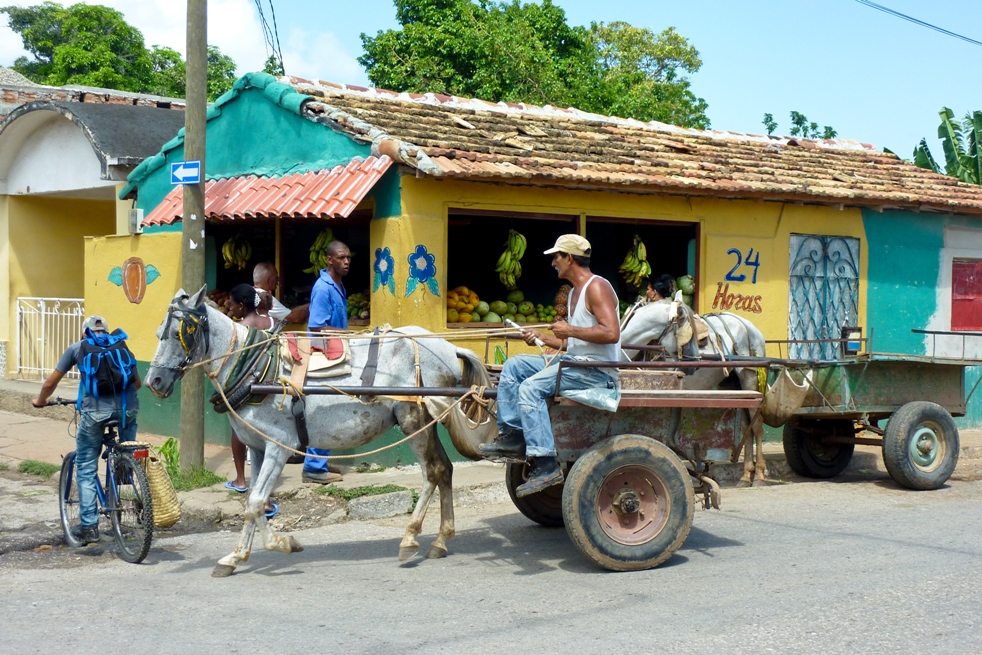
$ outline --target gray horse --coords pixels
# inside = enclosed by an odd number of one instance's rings
[[[664,346],[670,356],[677,356],[678,348],[676,333],[683,311],[687,314],[692,311],[679,302],[674,313],[679,317],[673,317],[672,301],[662,300],[639,307],[622,331],[620,343],[642,345],[654,342]],[[711,331],[706,343],[697,350],[701,354],[717,354],[761,357],[765,356],[765,340],[763,334],[749,321],[731,312],[701,316]],[[766,470],[762,452],[763,428],[761,421],[755,419],[747,412],[747,420],[751,422],[756,448],[756,458],[751,440],[745,440],[744,472],[737,486],[766,485]],[[693,390],[708,390],[716,388],[727,379],[731,370],[720,368],[700,368],[685,377],[683,388]],[[731,371],[742,390],[758,391],[757,368],[736,368]],[[637,350],[623,350],[622,355],[628,362],[637,354]],[[691,356],[695,341],[694,337],[684,348],[686,356]],[[739,445],[734,444],[734,461]]]
[[[249,330],[205,303],[205,288],[190,297],[182,290],[177,293],[157,334],[159,343],[144,384],[158,397],[167,398],[189,366],[200,363],[215,386],[223,384],[231,372],[234,357],[228,355],[244,342]],[[278,394],[257,405],[246,404],[237,410],[242,419],[229,415],[239,439],[250,448],[252,460],[251,492],[247,500],[243,530],[235,551],[220,560],[212,575],[219,577],[231,575],[239,563],[248,560],[257,527],[266,549],[288,553],[303,550],[296,539],[275,534],[267,523],[263,509],[290,453],[260,435],[259,431],[292,448],[300,448],[295,422],[289,408],[290,399]],[[307,424],[312,448],[345,449],[367,444],[397,424],[407,435],[417,431],[438,415],[439,404],[380,398],[369,401],[346,396],[314,395],[306,396]],[[491,386],[486,370],[475,354],[437,338],[411,338],[430,334],[421,328],[411,326],[392,331],[381,342],[375,386],[415,387],[418,362],[422,386]],[[401,560],[418,552],[416,537],[420,532],[427,507],[437,487],[440,493],[441,519],[439,534],[426,554],[430,559],[447,555],[447,540],[454,536],[452,465],[433,426],[414,437],[409,442],[422,466],[425,485],[398,551]],[[333,386],[360,386],[371,338],[350,339],[351,375],[330,379]],[[475,437],[471,434],[450,434],[461,452],[477,452],[477,444],[458,442]],[[284,400],[288,408],[277,411]]]

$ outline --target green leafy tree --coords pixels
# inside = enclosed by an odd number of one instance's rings
[[[285,74],[284,69],[280,62],[275,55],[270,55],[264,65],[263,72],[275,76],[281,76]]]
[[[395,0],[396,18],[402,29],[380,31],[373,37],[361,34],[365,54],[359,60],[374,85],[399,91],[434,92],[492,100],[579,107],[584,110],[707,128],[706,103],[692,94],[683,73],[696,71],[701,65],[697,50],[672,28],[659,34],[624,23],[594,24],[589,28],[568,25],[564,11],[550,0],[534,3],[455,0]]]
[[[958,121],[954,116],[954,111],[944,106],[939,113],[941,120],[938,130],[938,136],[941,140],[945,157],[944,173],[970,184],[982,184],[982,159],[979,152],[982,135],[982,111],[968,112],[962,121]],[[920,167],[942,173],[941,169],[930,152],[925,138],[914,148],[914,164]]]
[[[120,12],[104,6],[78,4],[65,8],[55,2],[46,2],[41,5],[23,8],[11,6],[0,8],[0,12],[7,13],[9,26],[15,31],[21,33],[25,48],[35,57],[33,61],[21,57],[16,61],[13,68],[36,82],[53,85],[78,84],[138,92],[150,73],[151,63],[141,32],[127,23]]]
[[[171,48],[156,46],[147,51],[141,32],[127,23],[120,12],[103,6],[78,4],[66,8],[54,1],[29,7],[0,7],[0,13],[7,14],[9,26],[21,36],[25,48],[34,58],[20,57],[15,62],[13,68],[35,82],[57,86],[75,84],[176,97],[185,97],[186,64],[179,53]],[[208,94],[211,101],[231,88],[235,80],[235,62],[215,46],[208,46]]]
[[[807,117],[801,113],[796,111],[791,111],[790,116],[792,125],[790,131],[790,136],[799,136],[806,139],[833,139],[837,137],[838,133],[833,127],[827,125],[820,128],[817,123],[809,121]],[[765,113],[762,123],[764,125],[768,135],[772,135],[778,126],[771,113]]]

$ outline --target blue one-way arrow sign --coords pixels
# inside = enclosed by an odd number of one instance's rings
[[[171,172],[170,181],[172,185],[180,185],[201,184],[201,161],[183,161],[181,162],[175,162],[171,163]]]

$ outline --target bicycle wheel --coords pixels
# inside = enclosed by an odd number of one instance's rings
[[[111,501],[112,507],[110,513],[115,541],[119,547],[121,558],[130,563],[140,563],[149,552],[153,531],[153,514],[149,483],[144,470],[130,453],[116,453],[114,469],[115,485],[111,492],[114,496]]]
[[[75,468],[76,452],[72,451],[64,457],[59,480],[59,504],[61,523],[66,543],[71,547],[80,547],[82,543],[72,535],[71,530],[80,524],[80,512]]]

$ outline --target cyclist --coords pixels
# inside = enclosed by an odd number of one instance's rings
[[[81,414],[76,437],[76,475],[81,523],[70,531],[82,546],[99,541],[97,501],[97,466],[102,447],[106,424],[111,420],[119,420],[119,436],[121,442],[134,440],[137,428],[136,420],[139,407],[137,392],[141,385],[135,359],[125,346],[126,334],[118,329],[110,335],[105,318],[93,314],[83,323],[83,338],[67,348],[42,386],[38,396],[32,400],[33,407],[44,407],[66,373],[75,365],[81,372],[79,409]],[[119,353],[111,357],[98,357],[104,352]],[[116,377],[116,384],[107,386],[106,380]],[[113,373],[112,366],[122,369]]]

